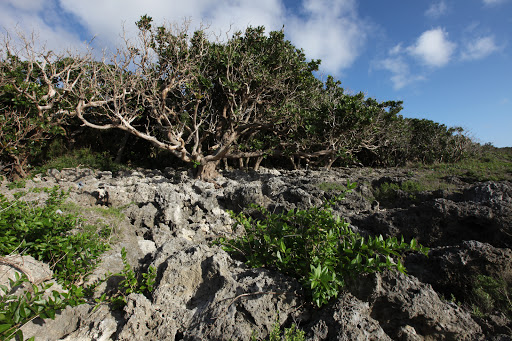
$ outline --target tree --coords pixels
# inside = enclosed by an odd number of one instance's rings
[[[143,16],[137,24],[139,31],[137,44],[126,40],[125,47],[112,57],[109,63],[89,64],[89,69],[83,72],[84,76],[78,84],[78,102],[74,111],[86,126],[98,129],[121,129],[150,142],[158,147],[170,151],[181,160],[198,165],[198,177],[207,178],[214,176],[218,162],[225,158],[239,158],[262,155],[264,151],[245,151],[237,145],[249,140],[262,131],[277,132],[282,125],[288,126],[297,120],[296,116],[303,109],[298,106],[298,98],[305,96],[319,61],[306,62],[304,53],[285,40],[283,32],[271,32],[266,37],[263,27],[247,28],[245,32],[237,32],[225,42],[209,42],[204,30],[197,31],[190,38],[187,33],[188,27],[152,27],[151,17]]]
[[[379,137],[402,108],[402,102],[389,101],[385,102],[379,102],[372,98],[366,98],[362,92],[354,95],[345,93],[340,81],[336,81],[330,75],[324,85],[316,88],[316,95],[312,98],[315,108],[302,117],[303,123],[298,125],[299,131],[294,134],[294,142],[297,146],[296,155],[310,163],[320,164],[329,168],[340,158],[355,161],[356,156],[362,149],[375,150],[381,147],[383,142]]]
[[[40,154],[46,142],[54,136],[65,133],[60,126],[63,116],[59,115],[58,107],[64,105],[67,92],[80,77],[76,74],[80,68],[81,60],[55,54],[51,51],[36,51],[34,44],[35,38],[27,39],[20,34],[18,44],[14,44],[10,39],[6,39],[0,50],[0,114],[0,153],[1,171],[13,177],[25,177],[29,160]]]
[[[77,119],[84,126],[100,130],[116,129],[140,138],[198,168],[197,175],[205,179],[215,176],[219,161],[229,159],[248,160],[254,157],[256,169],[265,156],[287,157],[295,164],[300,160],[329,167],[341,158],[354,161],[362,157],[371,164],[400,162],[423,153],[423,161],[433,160],[441,152],[452,159],[461,154],[466,142],[457,130],[447,130],[445,126],[405,120],[399,116],[402,102],[380,102],[361,93],[353,95],[345,93],[340,82],[329,76],[325,83],[315,77],[320,60],[307,61],[304,52],[285,40],[283,31],[273,31],[266,35],[263,27],[249,27],[243,32],[236,32],[225,40],[211,39],[206,29],[201,29],[190,35],[188,24],[154,27],[150,16],[142,16],[137,23],[138,35],[133,40],[125,37],[124,44],[108,57],[94,58],[90,50],[80,53],[65,52],[60,53],[35,48],[34,40],[20,36],[17,46],[8,38],[2,51],[0,87],[2,98],[15,98],[23,103],[23,108],[13,107],[10,101],[3,109],[11,122],[22,122],[15,115],[36,117],[46,124],[36,127],[58,126],[70,118]],[[436,139],[435,155],[427,155],[431,137]],[[46,136],[28,128],[27,137]]]

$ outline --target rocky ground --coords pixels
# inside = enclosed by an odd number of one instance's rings
[[[151,298],[132,293],[123,311],[112,311],[105,304],[93,311],[93,304],[64,309],[54,320],[35,320],[23,327],[25,338],[35,335],[38,340],[250,340],[252,335],[267,337],[277,319],[284,328],[294,323],[306,332],[307,340],[511,340],[512,322],[501,310],[476,314],[468,299],[474,295],[476,277],[481,274],[512,284],[512,182],[467,183],[457,178],[446,179],[450,184],[449,189],[411,193],[397,190],[392,197],[377,196],[380,184],[413,181],[419,176],[407,170],[341,169],[329,171],[282,171],[263,169],[259,172],[227,171],[210,183],[194,179],[185,171],[169,169],[165,171],[127,171],[114,177],[110,172],[99,172],[86,169],[68,169],[61,172],[54,170],[27,182],[25,190],[35,187],[51,187],[55,184],[71,190],[69,200],[83,208],[99,206],[122,208],[125,218],[115,220],[114,247],[103,256],[103,261],[90,280],[98,278],[108,271],[115,272],[122,268],[120,249],[126,247],[130,261],[135,268],[146,269],[150,264],[158,269],[155,289]],[[431,249],[428,257],[412,253],[404,260],[409,275],[391,272],[361,276],[350,280],[346,290],[333,303],[318,309],[307,303],[298,281],[267,269],[251,269],[209,242],[221,236],[231,234],[232,221],[226,210],[240,211],[252,202],[274,210],[286,210],[316,205],[338,193],[347,180],[358,183],[357,189],[335,207],[336,213],[348,220],[354,230],[367,234],[414,238]],[[31,193],[25,197],[40,200],[44,193]],[[105,219],[88,211],[86,219]],[[2,184],[1,193],[12,193]]]

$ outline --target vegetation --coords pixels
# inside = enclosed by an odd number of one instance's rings
[[[495,278],[479,274],[475,278],[473,284],[472,295],[469,300],[469,303],[472,307],[473,313],[478,316],[484,316],[489,314],[498,312],[502,313],[509,318],[512,318],[512,293],[506,281],[500,278]]]
[[[286,213],[271,213],[261,207],[253,206],[263,218],[255,219],[242,213],[231,215],[236,221],[234,228],[242,227],[245,233],[242,237],[233,239],[222,238],[218,241],[226,251],[244,258],[247,265],[254,267],[265,267],[277,270],[297,279],[301,282],[315,304],[320,307],[336,297],[345,284],[345,279],[361,273],[369,273],[381,271],[385,269],[395,269],[405,273],[405,268],[401,261],[401,254],[416,251],[427,253],[428,249],[420,245],[414,240],[409,243],[394,238],[372,237],[364,237],[350,229],[349,224],[333,216],[333,205],[346,194],[342,195],[324,203],[323,207],[314,207],[304,210],[293,210]],[[353,190],[355,184],[347,183],[347,191]]]
[[[35,49],[32,41],[20,35],[17,41],[8,39],[0,52],[0,161],[5,173],[24,176],[29,168],[42,162],[52,152],[48,142],[59,140],[71,145],[81,136],[108,130],[121,132],[114,143],[107,138],[98,149],[120,162],[123,153],[143,158],[156,157],[155,149],[165,151],[169,164],[178,161],[197,167],[198,176],[205,178],[213,177],[220,161],[237,160],[241,166],[253,161],[256,169],[263,160],[280,164],[287,162],[297,168],[304,164],[329,167],[333,165],[361,163],[372,166],[392,166],[415,162],[429,163],[458,161],[470,154],[475,146],[460,128],[450,128],[428,120],[408,119],[399,115],[403,103],[394,101],[380,102],[361,93],[351,94],[345,92],[339,81],[329,76],[324,82],[315,76],[320,60],[307,61],[304,52],[287,41],[282,31],[265,32],[263,27],[250,27],[222,41],[211,39],[207,30],[202,29],[188,35],[188,24],[155,26],[151,17],[142,16],[137,23],[138,39],[129,40],[110,57],[100,61],[93,58],[93,53],[77,54]],[[129,136],[146,142],[145,147],[130,145],[128,152]],[[118,147],[117,153],[112,150],[113,143]],[[154,150],[147,153],[149,143]]]
[[[277,319],[274,324],[271,332],[266,340],[271,341],[305,341],[305,332],[299,329],[295,323],[292,326],[281,331],[281,327]],[[255,341],[259,339],[255,333],[251,337],[251,341]]]
[[[440,163],[427,166],[419,166],[419,170],[426,170],[432,173],[433,177],[440,178],[451,176],[458,176],[469,181],[493,181],[512,180],[512,148],[496,148],[489,145],[484,145],[479,152],[472,157],[461,160],[455,163]]]
[[[48,283],[37,285],[30,282],[26,275],[16,274],[16,279],[10,279],[10,286],[0,286],[0,339],[7,340],[16,337],[24,339],[19,327],[36,318],[55,318],[56,313],[67,306],[74,306],[88,302],[111,303],[115,309],[126,305],[126,296],[134,292],[148,295],[152,292],[157,270],[150,266],[146,272],[135,274],[126,260],[126,252],[123,248],[121,255],[124,267],[120,273],[113,274],[109,273],[102,279],[92,284],[84,286],[90,273],[97,266],[100,255],[109,248],[108,241],[111,229],[83,224],[82,219],[75,214],[65,214],[63,202],[66,194],[57,188],[45,189],[49,196],[44,204],[34,206],[32,202],[26,202],[18,198],[12,201],[0,195],[0,255],[21,253],[28,254],[40,261],[47,263],[54,272],[54,277],[66,292],[51,290],[52,284]],[[96,287],[112,276],[118,276],[122,278],[117,289],[111,293],[105,293],[98,299],[92,300]],[[11,289],[20,286],[31,288],[15,295]]]
[[[82,148],[73,150],[62,155],[57,156],[46,161],[40,167],[34,167],[33,173],[44,173],[49,169],[54,169],[61,170],[67,168],[74,168],[83,167],[100,170],[116,172],[120,170],[127,169],[128,167],[114,162],[108,152],[98,153],[93,151],[89,148]]]

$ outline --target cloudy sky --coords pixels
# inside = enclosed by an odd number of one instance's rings
[[[352,92],[363,92],[380,100],[404,100],[403,116],[425,118],[451,126],[461,126],[481,143],[490,142],[496,146],[512,146],[512,0],[410,0],[360,0],[144,0],[0,0],[0,23],[3,33],[16,27],[27,32],[36,31],[51,49],[79,46],[93,37],[95,49],[111,48],[118,44],[123,25],[129,31],[135,32],[134,22],[144,14],[152,16],[156,23],[177,22],[189,19],[195,28],[207,23],[211,30],[216,33],[262,25],[269,30],[279,30],[284,26],[285,35],[297,46],[304,49],[308,58],[322,58],[320,78],[329,75],[341,80],[344,87]]]

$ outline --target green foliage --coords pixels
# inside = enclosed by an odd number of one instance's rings
[[[455,163],[441,163],[432,165],[428,167],[421,167],[432,173],[435,177],[440,178],[448,176],[458,176],[469,181],[495,181],[512,180],[512,148],[495,148],[491,146],[483,146],[477,154]]]
[[[378,148],[362,148],[357,157],[363,164],[371,166],[401,166],[415,162],[423,164],[431,164],[441,162],[450,163],[460,161],[471,155],[475,145],[465,134],[464,130],[459,127],[450,128],[430,120],[404,118],[399,115],[384,122],[385,126],[377,132],[376,140]]]
[[[153,291],[153,287],[155,283],[156,275],[156,268],[152,266],[148,267],[148,272],[143,273],[139,276],[137,276],[130,266],[126,257],[126,249],[123,247],[121,251],[121,257],[123,261],[123,270],[119,273],[111,275],[109,276],[120,276],[124,278],[119,282],[118,291],[107,300],[116,308],[123,308],[126,304],[126,298],[129,294],[134,293],[149,295]]]
[[[219,242],[227,252],[244,257],[247,265],[254,267],[265,267],[275,269],[298,279],[309,293],[312,300],[317,306],[322,306],[332,298],[336,297],[345,284],[345,278],[362,273],[369,273],[386,269],[395,269],[405,273],[400,254],[413,251],[419,251],[426,254],[428,250],[413,240],[409,243],[394,238],[372,237],[364,237],[350,229],[349,224],[333,215],[333,204],[343,198],[345,194],[329,201],[320,207],[314,207],[304,210],[293,210],[286,213],[270,213],[265,208],[254,206],[263,219],[255,219],[242,213],[231,215],[236,221],[234,228],[242,227],[245,232],[244,236],[234,239],[219,238]],[[347,183],[347,191],[353,190],[355,184]]]
[[[267,157],[291,160],[295,166],[302,160],[314,167],[356,163],[373,166],[394,166],[414,162],[456,162],[466,157],[474,144],[459,127],[451,128],[429,120],[403,118],[398,114],[403,109],[400,101],[378,101],[361,93],[347,94],[339,81],[328,75],[326,82],[315,77],[321,61],[308,59],[303,51],[286,39],[283,31],[266,32],[264,27],[249,27],[234,34],[224,41],[210,41],[208,31],[199,30],[191,34],[187,25],[157,26],[149,15],[143,15],[136,23],[139,41],[129,42],[107,61],[99,61],[90,56],[60,54],[50,51],[25,51],[29,56],[17,56],[7,52],[0,61],[0,133],[0,164],[8,171],[23,177],[33,160],[39,161],[48,142],[66,134],[66,138],[74,138],[82,123],[89,127],[103,129],[118,128],[177,158],[208,175],[221,159],[242,159]],[[79,164],[102,169],[116,169],[118,165],[88,159],[84,161],[60,160],[47,168],[75,167]],[[145,153],[143,159],[150,160],[155,153],[131,149],[132,160]],[[107,139],[100,150],[112,150],[112,139]],[[127,143],[127,139],[119,147],[120,155]]]
[[[50,169],[54,169],[61,170],[65,168],[73,168],[82,167],[107,171],[111,171],[116,172],[120,170],[127,169],[127,167],[114,162],[108,152],[97,153],[88,148],[81,148],[49,160],[41,166],[34,169],[34,173],[43,173]]]
[[[32,68],[29,62],[8,52],[0,61],[0,73],[1,77],[0,88],[0,170],[10,178],[26,176],[30,161],[39,157],[50,139],[65,134],[58,121],[52,116],[38,112],[37,105],[47,103],[35,103],[31,96],[44,96],[47,89],[41,82],[37,68]]]
[[[7,184],[7,188],[10,190],[24,188],[26,184],[26,181],[24,180],[19,180],[17,181],[13,181]]]
[[[278,320],[274,324],[271,332],[266,340],[271,341],[305,341],[305,332],[301,330],[294,324],[289,328],[285,328],[281,332],[281,327]],[[253,334],[250,340],[254,341],[258,340],[257,335]]]
[[[331,182],[322,182],[317,185],[318,188],[326,192],[327,192],[336,191],[334,192],[342,191],[346,190],[346,186],[339,183]]]
[[[113,274],[109,273],[101,280],[95,286],[111,277],[122,277],[122,279],[119,283],[116,292],[109,294],[105,293],[99,298],[95,300],[97,304],[104,303],[106,302],[112,304],[114,309],[121,309],[127,304],[127,296],[132,293],[144,294],[146,296],[152,293],[154,289],[155,280],[157,275],[156,268],[152,266],[149,267],[147,272],[144,272],[137,275],[132,269],[127,260],[127,256],[126,249],[123,247],[121,251],[121,255],[123,264],[123,269],[121,272]]]
[[[127,262],[126,249],[122,250],[123,271],[115,274],[107,274],[103,279],[85,287],[75,284],[84,282],[97,263],[99,257],[109,246],[104,242],[109,236],[109,229],[83,224],[76,214],[63,214],[60,208],[66,209],[63,204],[66,194],[56,188],[44,190],[48,193],[48,198],[44,204],[36,205],[32,202],[25,202],[18,199],[11,201],[0,195],[0,255],[8,254],[21,250],[41,261],[48,263],[54,271],[54,276],[65,288],[67,292],[50,291],[52,284],[44,283],[38,286],[30,283],[27,278],[16,273],[16,279],[10,281],[10,289],[20,285],[31,288],[20,295],[12,295],[8,287],[0,286],[0,339],[7,340],[14,338],[24,339],[20,327],[24,324],[38,317],[53,319],[58,311],[68,306],[74,306],[85,303],[92,297],[97,286],[113,276],[123,277],[115,293],[103,294],[96,302],[111,302],[116,309],[126,304],[126,296],[133,292],[148,295],[153,291],[156,277],[156,269],[150,265],[147,272],[136,275]]]
[[[428,189],[420,182],[411,180],[407,180],[399,184],[386,182],[382,183],[375,191],[374,195],[376,200],[386,203],[393,203],[400,197],[399,192],[404,192],[409,200],[416,200],[416,195],[414,194],[424,191]]]
[[[473,309],[474,314],[478,316],[484,316],[490,313],[500,312],[512,319],[512,293],[508,283],[504,280],[500,278],[495,278],[483,275],[479,275],[475,277],[473,284],[472,295],[470,299],[470,303]]]
[[[49,294],[52,283],[42,284],[38,286],[30,283],[26,276],[15,273],[15,280],[9,279],[11,289],[20,286],[30,287],[20,295],[16,295],[10,294],[9,288],[5,286],[0,286],[2,293],[0,297],[0,338],[3,340],[9,340],[16,336],[19,340],[24,340],[22,331],[20,329],[24,324],[38,317],[54,319],[57,312],[67,306],[76,306],[85,302],[80,288],[75,286],[71,286],[66,294],[54,290]]]
[[[55,187],[49,191],[45,205],[36,206],[32,203],[19,200],[10,201],[0,194],[0,254],[9,254],[19,250],[23,250],[37,259],[50,264],[54,271],[56,278],[64,284],[69,285],[86,277],[94,267],[98,258],[108,247],[103,241],[100,231],[87,231],[83,228],[79,228],[77,232],[69,233],[80,224],[80,219],[74,215],[64,214],[59,210],[66,194]]]

